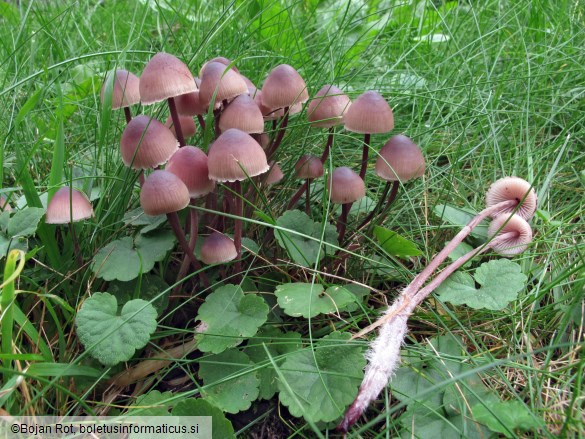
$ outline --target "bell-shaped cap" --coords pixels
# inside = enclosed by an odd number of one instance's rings
[[[330,191],[331,203],[342,204],[353,203],[359,200],[365,196],[365,184],[358,174],[348,167],[338,167],[333,172],[331,176],[329,177],[327,185]]]
[[[350,131],[363,134],[387,133],[394,128],[394,119],[392,110],[384,98],[378,93],[374,91],[366,91],[354,101],[347,112],[344,117],[345,128]]]
[[[175,101],[177,112],[181,115],[188,116],[192,116],[201,115],[205,114],[207,110],[207,106],[203,105],[200,100],[199,91],[196,91],[188,93],[176,97]]]
[[[526,220],[530,220],[536,211],[537,205],[537,196],[534,190],[528,182],[518,177],[504,177],[493,183],[489,188],[486,194],[486,207],[490,207],[505,201],[514,200],[521,206],[516,209],[516,206],[503,209],[494,216],[504,213],[510,213],[514,212]]]
[[[201,249],[201,260],[206,264],[215,264],[229,262],[237,257],[237,251],[234,242],[227,236],[218,232],[214,232],[204,239]]]
[[[4,211],[8,212],[12,211],[12,208],[10,204],[8,203],[7,198],[1,195],[0,196],[0,212],[4,212]]]
[[[396,135],[389,139],[381,149],[375,166],[375,170],[378,176],[387,181],[398,181],[405,182],[409,180],[421,177],[424,173],[425,169],[425,160],[419,147],[409,138],[403,135]]]
[[[269,168],[265,152],[259,144],[248,134],[236,129],[229,129],[221,134],[211,146],[208,153],[208,159],[209,175],[210,179],[221,182],[226,182],[241,181],[246,179],[266,172]]]
[[[186,138],[192,137],[196,134],[197,128],[193,117],[189,116],[179,115],[179,121],[183,135]],[[165,122],[165,126],[169,129],[176,138],[176,133],[173,121],[170,115]]]
[[[500,214],[491,222],[488,228],[488,235],[493,239],[492,244],[493,249],[498,253],[505,256],[512,256],[524,252],[532,240],[532,230],[529,224],[519,215]]]
[[[111,75],[114,74],[112,93],[112,109],[116,109],[128,107],[140,103],[139,78],[135,75],[125,70],[120,69],[109,73],[108,76],[101,89],[100,96],[102,104],[104,103],[104,95],[107,83],[111,79]]]
[[[145,179],[140,194],[140,203],[144,211],[147,215],[154,216],[179,211],[188,205],[190,200],[189,190],[180,178],[174,174],[165,170],[156,170]]]
[[[323,168],[323,164],[318,157],[306,154],[308,155],[302,155],[295,165],[295,174],[298,179],[313,179],[318,178],[322,176],[324,172]]]
[[[273,69],[266,78],[262,88],[262,101],[265,106],[271,109],[290,107],[296,104],[302,104],[308,100],[308,93],[306,85],[303,79],[297,71],[289,65],[285,64],[281,64]]]
[[[205,69],[207,65],[213,62],[221,63],[225,66],[231,66],[230,68],[236,72],[236,73],[240,73],[239,72],[235,65],[232,65],[232,61],[227,58],[220,56],[219,57],[215,57],[209,60],[202,65],[199,75],[202,76]]]
[[[76,189],[72,189],[68,187],[62,187],[53,196],[47,207],[45,218],[46,224],[66,224],[71,222],[75,222],[92,217],[94,214],[92,206],[88,198],[83,193]]]
[[[247,94],[243,94],[236,97],[227,107],[222,113],[220,117],[219,124],[220,130],[224,132],[231,128],[235,128],[250,134],[255,133],[262,133],[264,130],[264,120],[260,110],[252,98]]]
[[[156,167],[167,162],[170,157],[178,148],[178,143],[172,132],[164,125],[157,120],[145,115],[139,115],[131,120],[126,126],[122,134],[120,145],[121,154],[123,162],[126,166],[130,166],[135,169],[147,169]]]
[[[209,106],[215,92],[215,102],[220,103],[224,100],[228,100],[242,94],[248,93],[248,89],[246,84],[240,75],[232,69],[228,69],[224,64],[217,62],[211,62],[205,66],[201,78],[200,93],[199,95],[201,103],[206,106]]]
[[[199,198],[204,196],[213,191],[216,183],[208,178],[208,156],[201,150],[193,146],[184,146],[175,152],[166,165],[165,170],[177,175],[187,187],[191,198]]]
[[[271,167],[265,182],[268,185],[272,185],[277,183],[281,181],[284,177],[284,175],[281,169],[278,164],[279,163],[271,163]]]
[[[146,66],[140,78],[139,88],[141,99],[143,105],[149,105],[170,98],[198,90],[193,77],[189,69],[184,63],[174,56],[168,53],[160,52],[155,55]]]
[[[246,84],[248,88],[248,94],[253,98],[258,90],[256,86],[250,79],[245,76],[240,74],[240,75]]]
[[[343,123],[343,117],[347,112],[351,104],[351,99],[338,88],[332,85],[325,85],[319,90],[315,96],[309,103],[307,113],[308,120],[313,127],[329,128]]]

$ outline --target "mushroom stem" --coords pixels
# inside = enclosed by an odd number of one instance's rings
[[[293,196],[287,206],[287,210],[289,209],[293,209],[296,205],[299,200],[306,191],[308,184],[309,180],[307,179],[300,187],[297,191]]]
[[[69,226],[73,244],[76,261],[78,268],[80,268],[83,264],[83,259],[80,248],[76,233],[75,228],[72,222],[69,222]]]
[[[126,121],[128,124],[132,120],[132,116],[131,111],[129,107],[124,107],[124,112]]]
[[[269,161],[276,152],[283,139],[288,124],[289,116],[289,107],[284,107],[284,116],[281,123],[276,137],[267,154],[267,158]]]
[[[321,158],[321,162],[324,163],[327,159],[329,155],[332,145],[334,134],[334,127],[330,127],[328,131],[328,136],[326,145]]]
[[[194,251],[198,237],[198,231],[199,223],[197,210],[191,207],[188,218],[189,226],[189,247],[192,253]],[[190,263],[189,258],[185,255],[181,264],[177,278],[177,282],[181,281],[187,273]],[[190,205],[194,207],[195,200],[191,199]],[[201,283],[204,284],[203,280],[200,275]],[[176,286],[179,288],[180,284]],[[209,285],[205,285],[206,287]]]
[[[359,175],[365,182],[365,178],[368,162],[368,156],[369,152],[370,140],[371,135],[368,133],[364,135],[364,144],[362,154],[362,161]]]
[[[342,205],[342,212],[338,220],[337,226],[338,236],[338,242],[340,245],[343,241],[345,234],[347,221],[349,212],[353,203],[346,203]]]
[[[235,272],[238,273],[241,268],[241,252],[242,230],[242,222],[243,212],[242,195],[241,182],[236,180],[233,184],[233,188],[235,193],[234,232],[234,243],[237,253],[235,265]]]
[[[379,211],[386,200],[389,191],[391,186],[391,182],[387,181],[384,187],[382,194],[379,198],[377,203],[373,210],[367,215],[357,228],[357,230],[360,230],[366,226]],[[399,182],[394,182],[397,183]]]
[[[379,335],[372,344],[368,356],[369,361],[357,396],[346,412],[343,419],[337,428],[338,431],[347,432],[381,391],[388,383],[400,361],[399,353],[407,330],[407,321],[417,306],[449,276],[473,257],[482,253],[511,237],[517,235],[513,231],[496,237],[482,247],[474,249],[459,258],[447,267],[432,281],[428,285],[417,292],[411,288],[414,282],[404,289],[380,319],[351,338],[358,338],[380,326]]]
[[[214,124],[215,136],[216,138],[220,136],[221,132],[221,130],[219,126],[219,122],[221,113],[221,109],[215,109],[214,111],[213,109],[214,119]]]
[[[201,128],[202,132],[204,132],[206,126],[205,121],[202,115],[198,114],[200,115],[197,115],[197,119]]]
[[[185,254],[189,259],[193,268],[198,271],[202,282],[206,288],[210,286],[207,278],[199,262],[195,257],[193,252],[190,248],[180,224],[178,216],[176,212],[172,212],[167,214],[167,218],[180,245],[182,249]]]
[[[308,179],[307,178],[305,183],[306,189],[306,202],[305,209],[307,216],[310,216],[310,180]]]
[[[181,148],[186,145],[181,126],[178,114],[176,108],[175,101],[173,97],[171,97],[167,100],[173,123],[174,129]]]

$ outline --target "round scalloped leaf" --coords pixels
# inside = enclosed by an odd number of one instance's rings
[[[157,312],[151,304],[141,299],[135,299],[128,302],[124,305],[119,316],[116,298],[108,293],[94,293],[91,297],[84,301],[76,317],[77,334],[81,342],[91,355],[105,365],[111,366],[123,361],[129,360],[134,354],[136,350],[144,347],[149,341],[151,335],[157,327]]]
[[[242,342],[244,338],[252,337],[257,333],[258,329],[267,319],[269,308],[262,298],[254,294],[244,294],[241,287],[229,284],[219,288],[209,295],[199,309],[197,319],[202,321],[206,328],[204,332],[197,335],[198,339],[198,349],[205,352],[219,353]]]
[[[323,234],[323,224],[315,222],[303,212],[296,210],[289,210],[276,220],[276,224],[280,227],[290,230],[291,232],[279,230],[275,230],[275,236],[280,246],[286,250],[293,261],[305,267],[310,267],[323,258],[325,254],[333,254],[336,250],[328,244],[321,248],[322,244],[330,243],[337,246],[337,234],[334,226],[330,224],[325,224],[325,229]],[[323,242],[320,241],[323,235]]]
[[[518,264],[507,259],[498,259],[482,264],[475,272],[475,281],[468,273],[457,272],[450,276],[436,291],[440,296],[441,300],[457,305],[463,304],[475,309],[499,310],[504,308],[512,301],[516,300],[520,291],[525,287],[527,277],[521,272],[521,268]],[[476,282],[482,287],[476,289]]]
[[[172,413],[173,416],[212,416],[212,433],[214,438],[229,439],[235,438],[235,433],[231,422],[227,419],[222,411],[203,399],[196,399],[190,398],[180,402],[173,408]]]
[[[246,354],[235,349],[231,349],[216,355],[203,356],[200,360],[199,375],[204,382],[203,397],[227,413],[236,413],[250,408],[252,402],[258,398],[260,381],[255,370],[254,365]]]
[[[277,374],[273,366],[273,362],[278,366],[285,360],[286,355],[301,348],[301,334],[294,332],[283,333],[277,327],[269,326],[264,328],[254,337],[248,340],[245,352],[250,358],[259,368],[258,373],[260,380],[260,391],[259,398],[268,400],[271,399],[278,390],[277,381]]]
[[[360,345],[348,343],[351,336],[347,333],[334,332],[318,341],[310,348],[299,350],[288,355],[281,368],[282,378],[278,385],[280,391],[279,398],[282,404],[286,405],[293,416],[300,417],[316,422],[322,421],[329,422],[338,419],[355,397],[363,376],[363,369],[365,365],[365,359]]]
[[[330,287],[325,291],[322,285],[307,283],[290,283],[277,286],[275,293],[278,299],[278,304],[288,316],[310,318],[319,314],[323,314],[337,312],[348,304],[356,301],[356,296],[342,286],[334,286]]]
[[[165,392],[161,392],[157,390],[153,390],[144,395],[139,396],[134,403],[128,409],[128,415],[135,416],[169,416],[169,409],[175,406],[180,400],[178,396],[169,391]]]

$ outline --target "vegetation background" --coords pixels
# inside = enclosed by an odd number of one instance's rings
[[[131,177],[118,159],[118,143],[124,123],[122,114],[103,111],[98,95],[107,71],[122,67],[139,74],[154,52],[164,51],[177,55],[196,73],[204,61],[215,56],[227,56],[258,86],[276,64],[289,63],[301,73],[313,95],[324,83],[336,84],[353,98],[370,89],[384,94],[394,111],[397,133],[405,133],[420,145],[428,162],[425,178],[401,188],[396,206],[384,224],[423,249],[420,259],[401,262],[386,256],[372,237],[367,240],[344,276],[375,288],[366,305],[348,317],[320,316],[311,320],[286,320],[287,330],[299,332],[308,344],[336,329],[355,332],[374,317],[401,285],[405,285],[454,233],[453,222],[441,215],[440,204],[479,211],[487,185],[501,176],[517,175],[533,183],[539,195],[534,244],[517,259],[529,281],[517,300],[498,312],[443,304],[436,296],[422,305],[411,322],[407,350],[435,360],[440,357],[428,339],[451,334],[463,348],[459,361],[481,369],[484,385],[528,412],[526,424],[512,420],[510,430],[492,425],[491,434],[512,437],[576,437],[584,434],[583,348],[585,268],[584,226],[585,160],[585,4],[579,0],[508,0],[464,1],[396,0],[348,1],[194,0],[82,1],[28,1],[0,3],[0,126],[2,144],[0,184],[13,205],[41,207],[48,194],[69,181],[91,192],[97,219],[81,228],[80,242],[87,259],[112,240],[127,234],[123,215],[138,204]],[[202,389],[179,380],[185,374],[197,382],[193,369],[200,360],[190,357],[163,368],[148,385],[111,392],[106,383],[119,369],[103,367],[86,356],[75,335],[74,317],[82,301],[103,285],[86,266],[76,267],[59,244],[70,245],[65,232],[55,241],[55,230],[41,223],[22,244],[31,252],[16,284],[19,307],[30,322],[14,333],[14,356],[3,353],[1,411],[13,414],[58,414],[122,412],[151,388],[198,393]],[[333,430],[291,415],[274,397],[230,418],[238,435],[253,437],[324,437]],[[384,437],[405,434],[404,411],[409,402],[395,403],[388,392],[350,437]],[[286,175],[302,153],[321,151],[326,134],[309,126],[303,114],[293,119],[279,157]],[[356,166],[360,156],[359,140],[342,130],[337,132],[332,166]],[[188,327],[173,326],[170,311],[151,339],[151,347],[187,332]],[[283,206],[298,186],[291,176],[271,199],[272,206]],[[162,277],[177,264],[171,256],[156,264],[154,272]],[[368,196],[374,200],[382,187],[371,174],[368,181]],[[192,324],[191,310],[175,304],[173,309]],[[374,135],[373,147],[378,149],[387,137]],[[76,365],[64,377],[62,364]],[[287,270],[286,263],[264,262]],[[495,416],[504,419],[512,405]],[[474,437],[472,433],[460,432],[455,437]],[[162,120],[167,109],[156,107]],[[25,383],[16,383],[15,369]]]

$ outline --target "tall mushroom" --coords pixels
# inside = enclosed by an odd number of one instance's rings
[[[174,56],[168,53],[160,52],[155,55],[148,63],[143,71],[139,84],[140,94],[143,105],[148,105],[165,100],[167,100],[172,119],[180,146],[185,146],[185,142],[178,115],[174,98],[180,95],[195,91],[197,88],[194,78],[189,69],[184,63]]]
[[[366,172],[367,168],[371,134],[382,133],[386,133],[390,131],[394,128],[394,119],[392,110],[384,98],[378,93],[374,91],[366,91],[354,101],[347,112],[344,117],[345,127],[348,131],[364,134],[364,137],[361,166],[359,174],[362,179],[365,179]]]
[[[237,251],[238,259],[241,255],[242,221],[243,213],[241,181],[261,174],[269,170],[265,152],[258,143],[248,134],[236,129],[228,129],[217,138],[210,148],[208,155],[209,178],[218,182],[233,182],[233,188],[235,196],[234,243]],[[239,261],[236,266],[236,272],[239,271]]]

